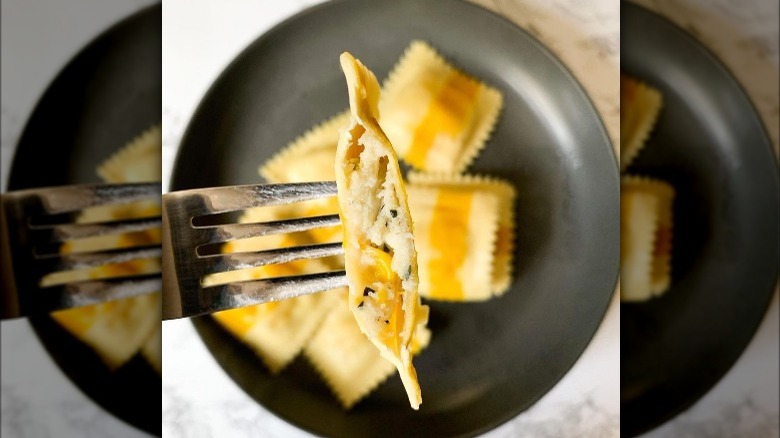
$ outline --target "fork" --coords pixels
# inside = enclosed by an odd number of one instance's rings
[[[282,277],[274,277],[213,285],[203,285],[203,278],[209,275],[235,270],[343,254],[342,243],[330,243],[229,254],[204,254],[203,248],[234,240],[280,233],[290,233],[340,225],[339,214],[297,218],[261,223],[225,223],[209,224],[207,219],[251,208],[294,203],[335,196],[337,191],[335,182],[242,185],[175,191],[162,195],[163,298],[162,315],[163,320],[197,316],[225,310],[291,298],[346,286],[346,276],[344,270]]]
[[[11,191],[1,195],[0,207],[0,283],[2,299],[0,319],[6,319],[41,314],[159,291],[162,283],[160,273],[137,275],[117,274],[98,279],[76,280],[50,285],[45,284],[45,278],[50,275],[74,270],[98,268],[139,259],[160,258],[162,252],[159,244],[71,253],[60,253],[59,248],[61,244],[77,239],[157,229],[161,226],[160,216],[77,224],[74,220],[82,210],[92,207],[126,204],[141,201],[160,201],[161,183],[129,183],[124,184],[86,184]]]

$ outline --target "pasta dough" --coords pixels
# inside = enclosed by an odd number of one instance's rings
[[[160,324],[161,316],[159,310],[161,303],[160,294],[154,293],[100,303],[93,305],[53,312],[51,316],[57,323],[82,342],[92,348],[109,368],[113,370],[119,368],[135,355]]]
[[[658,118],[662,105],[662,96],[656,89],[626,74],[621,74],[620,109],[620,170],[624,171],[639,153],[644,146]]]
[[[340,128],[349,122],[350,112],[345,111],[318,125],[296,139],[259,168],[259,173],[270,183],[291,183],[335,180],[335,176],[333,164],[336,156],[336,149]],[[296,217],[304,217],[335,214],[339,211],[338,202],[335,197],[328,197],[304,202],[295,205],[295,211]],[[342,234],[341,226],[315,229],[309,231],[315,243],[334,243],[340,241]],[[343,267],[343,261],[334,263]]]
[[[410,206],[415,222],[415,234],[420,274],[420,294],[425,298],[461,301],[483,300],[504,294],[511,284],[515,245],[515,218],[514,209],[516,194],[515,188],[506,181],[484,175],[446,175],[409,172],[407,188]]]
[[[429,172],[458,173],[464,171],[485,145],[496,123],[503,104],[503,96],[498,90],[479,81],[452,66],[429,45],[422,41],[413,41],[389,75],[383,89],[383,96],[380,102],[380,123],[400,157],[416,169]]]
[[[335,180],[335,174],[333,165],[336,155],[336,149],[341,129],[349,123],[350,117],[349,111],[345,111],[316,126],[299,137],[284,148],[259,168],[259,173],[270,183],[289,183],[296,182],[329,181]]]
[[[158,374],[162,374],[162,358],[161,329],[161,325],[158,324],[151,336],[146,340],[141,349],[141,354]]]
[[[368,394],[375,388],[393,374],[395,367],[381,356],[375,347],[360,330],[348,305],[347,294],[345,290],[339,297],[340,302],[329,314],[317,332],[305,347],[304,355],[323,378],[345,409],[349,409]],[[421,323],[416,330],[410,347],[412,354],[418,353],[428,345],[432,333]]]
[[[671,260],[673,219],[672,206],[675,193],[673,187],[665,182],[645,177],[627,176],[621,180],[621,301],[643,301],[662,295],[671,283]]]
[[[347,52],[339,58],[346,78],[352,118],[339,139],[335,168],[344,237],[345,265],[349,287],[349,305],[362,332],[376,345],[383,356],[395,365],[398,370],[412,407],[417,410],[421,402],[421,393],[413,365],[410,344],[418,324],[427,319],[427,307],[421,305],[417,289],[417,258],[412,231],[412,222],[407,203],[404,185],[395,152],[376,119],[380,89],[375,75]]]
[[[161,125],[157,124],[151,127],[138,136],[98,167],[97,174],[106,182],[112,183],[133,182],[150,182],[161,181],[161,152],[162,142]]]

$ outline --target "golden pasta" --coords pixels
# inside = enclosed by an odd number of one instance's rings
[[[138,136],[99,166],[97,170],[98,175],[106,182],[112,183],[133,182],[151,182],[160,181],[161,175],[161,150],[162,146],[161,125],[153,126]]]
[[[624,171],[641,151],[654,127],[662,107],[662,95],[654,88],[626,74],[621,74],[620,89],[620,170]]]
[[[675,192],[672,186],[665,182],[645,177],[623,176],[621,183],[621,301],[643,301],[662,295],[668,288],[671,282],[671,267],[673,216],[672,206]]]
[[[341,66],[346,78],[352,117],[348,126],[343,130],[338,143],[335,171],[344,238],[345,265],[349,287],[349,305],[360,328],[379,350],[384,357],[395,365],[398,370],[412,407],[417,410],[421,402],[421,393],[412,359],[410,344],[419,322],[427,318],[427,308],[421,305],[417,289],[417,258],[412,231],[412,223],[403,182],[395,151],[376,120],[380,88],[374,74],[346,51],[340,56]]]
[[[359,329],[349,308],[346,290],[340,294],[340,302],[329,314],[317,332],[305,347],[304,355],[321,376],[345,409],[349,409],[366,396],[381,383],[391,376],[395,370],[394,366],[380,355],[376,348]],[[417,354],[429,344],[431,333],[422,323],[416,330],[410,347],[412,354]]]
[[[429,172],[460,173],[474,160],[489,138],[498,119],[503,103],[503,96],[498,90],[479,81],[451,65],[428,44],[420,40],[412,42],[391,72],[384,84],[379,111],[379,118],[382,128],[402,159],[416,169]]]
[[[260,175],[269,183],[292,183],[318,181],[335,181],[335,176],[333,164],[336,156],[336,149],[339,136],[339,130],[349,122],[350,113],[346,111],[331,118],[316,126],[297,138],[266,162],[258,168]],[[337,198],[329,197],[299,203],[294,206],[295,217],[305,217],[321,215],[337,214],[339,210]],[[312,236],[314,243],[334,243],[340,241],[342,233],[340,226],[334,227],[314,229],[309,232]]]
[[[160,294],[146,294],[138,296],[110,301],[93,305],[52,312],[51,316],[56,322],[83,343],[91,347],[110,369],[117,369],[138,353],[141,347],[159,326],[161,318],[160,312],[154,310],[160,308]]]
[[[419,251],[418,262],[420,273],[420,294],[427,298],[461,301],[480,300],[504,294],[511,284],[513,270],[516,232],[514,211],[516,191],[507,181],[484,175],[447,175],[409,172],[407,188],[410,206],[415,222],[415,236]],[[462,242],[459,246],[448,236],[436,237],[436,230],[443,230],[451,237],[459,234],[454,230],[459,228]],[[451,288],[445,287],[444,277],[453,282],[452,272],[458,272],[458,285]],[[483,284],[485,275],[489,275],[489,280]],[[489,267],[484,267],[489,258]],[[457,202],[456,198],[462,198],[462,202]],[[485,284],[489,284],[490,288],[486,289]],[[458,257],[458,251],[464,254]]]
[[[161,325],[158,324],[152,335],[146,340],[141,349],[141,354],[158,374],[162,374],[162,362]]]
[[[337,145],[341,129],[349,123],[350,117],[349,111],[345,111],[321,123],[297,138],[261,166],[258,172],[270,183],[283,183],[321,181],[335,181],[335,176],[333,164],[335,159]]]

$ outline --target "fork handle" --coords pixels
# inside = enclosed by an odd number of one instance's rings
[[[5,209],[1,199],[0,200],[0,294],[2,298],[0,301],[0,319],[14,318],[20,316],[20,308],[12,262]]]

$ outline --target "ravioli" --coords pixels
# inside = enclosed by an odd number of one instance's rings
[[[82,342],[91,347],[111,371],[119,368],[139,352],[141,347],[159,326],[161,318],[160,312],[154,310],[160,308],[161,302],[160,294],[146,294],[138,296],[110,301],[93,305],[53,312],[51,316],[57,323]]]
[[[336,301],[332,291],[328,291],[274,302],[217,312],[212,315],[215,320],[233,335],[253,350],[273,374],[278,374],[295,358],[317,329],[325,316]]]
[[[135,182],[153,182],[160,181],[162,171],[161,158],[162,138],[161,125],[156,124],[145,131],[132,140],[98,167],[97,173],[105,182],[112,183]]]
[[[259,173],[268,183],[294,183],[318,181],[335,181],[333,164],[336,154],[336,149],[341,127],[348,123],[350,116],[349,112],[345,111],[319,124],[306,132],[291,142],[269,160],[259,167]],[[339,211],[338,202],[335,197],[326,197],[295,204],[294,209],[295,217],[305,217],[335,214]],[[339,242],[343,233],[340,226],[335,227],[319,228],[308,231],[315,243],[334,243]],[[343,265],[343,261],[337,261],[335,265]]]
[[[297,182],[330,181],[336,180],[333,165],[341,128],[348,124],[351,116],[349,111],[344,111],[312,128],[297,138],[259,167],[259,173],[270,183],[290,183]]]
[[[141,354],[144,358],[158,374],[162,374],[162,358],[161,329],[161,325],[158,324],[157,327],[152,334],[144,343],[141,349]]]
[[[503,95],[496,89],[456,68],[440,55],[426,42],[417,40],[411,43],[388,77],[383,87],[383,96],[380,102],[380,123],[390,141],[402,159],[416,169],[429,172],[452,173],[462,173],[485,146],[498,120],[503,104]]]
[[[161,313],[161,298],[159,292],[92,305],[54,312],[50,315],[62,327],[97,353],[110,369],[119,368],[131,358],[143,350],[151,365],[156,368],[158,360],[153,349],[157,347],[154,340],[154,333],[160,329]],[[98,169],[98,173],[104,181],[114,183],[160,181],[159,163],[161,154],[161,140],[159,126],[155,126],[135,138],[102,164]],[[51,273],[41,280],[43,285],[53,285],[76,281],[139,274],[160,273],[162,264],[159,258],[141,259],[94,268]],[[62,254],[94,251],[109,248],[123,248],[159,244],[161,240],[159,228],[145,231],[72,240],[65,243],[60,249]],[[132,204],[96,207],[84,210],[76,220],[80,223],[86,223],[160,215],[160,202],[138,202]]]
[[[217,312],[211,315],[215,321],[253,350],[273,374],[279,373],[297,356],[314,333],[327,313],[337,302],[334,290],[289,299]],[[329,271],[324,259],[312,259],[215,274],[203,279],[204,285],[315,273]],[[222,249],[223,253],[245,252],[288,247],[312,243],[311,236],[304,232],[256,237],[228,242]],[[295,213],[295,204],[278,205],[247,210],[239,219],[239,223],[264,222],[291,218]]]
[[[671,185],[663,181],[646,177],[624,176],[621,183],[621,301],[645,301],[665,293],[671,282],[671,265],[673,234],[673,202],[675,191]]]
[[[479,301],[504,294],[510,286],[513,272],[516,230],[514,208],[517,190],[507,181],[485,175],[450,175],[409,172],[407,176],[407,190],[410,208],[414,219],[414,229],[420,275],[420,293],[424,298],[458,301]]]
[[[335,170],[341,216],[344,235],[345,266],[349,288],[349,305],[360,329],[374,344],[383,356],[396,366],[413,409],[419,409],[421,393],[409,346],[418,325],[427,319],[427,306],[422,306],[418,292],[417,255],[405,188],[395,151],[376,120],[380,88],[374,74],[346,51],[339,57],[346,78],[351,112],[351,122],[343,129],[338,143]]]
[[[304,355],[322,377],[345,409],[350,409],[380,384],[392,375],[395,370],[394,365],[382,357],[372,342],[368,340],[356,324],[350,308],[347,291],[345,290],[339,294],[339,303],[328,315],[316,333],[309,341],[304,350]],[[423,350],[430,342],[431,333],[422,321],[416,329],[410,348],[413,355]]]
[[[662,107],[663,101],[662,96],[659,91],[645,83],[629,75],[621,73],[620,84],[620,170],[624,172],[644,147],[647,140],[655,125]]]

